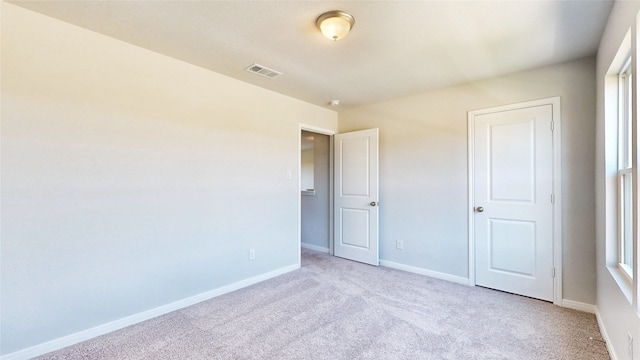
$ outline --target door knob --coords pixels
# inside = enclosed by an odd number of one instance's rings
[[[378,205],[377,202],[373,201],[370,203],[370,206],[377,206]]]
[[[480,213],[484,211],[484,208],[482,207],[478,207],[477,206],[476,211]]]

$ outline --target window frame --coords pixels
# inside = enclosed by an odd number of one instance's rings
[[[633,281],[633,264],[634,260],[633,251],[633,219],[637,210],[634,205],[633,186],[634,179],[633,174],[634,170],[633,161],[633,136],[632,111],[631,106],[633,99],[631,56],[629,52],[617,75],[618,81],[618,107],[617,111],[618,133],[618,195],[617,199],[618,211],[617,261],[617,266],[623,275]],[[630,259],[625,259],[628,255],[627,250],[631,244]]]
[[[618,195],[617,199],[618,207],[617,265],[623,274],[629,279],[633,279],[633,254],[631,254],[631,260],[627,261],[628,254],[626,250],[629,243],[633,245],[633,219],[634,215],[633,196],[633,159],[632,155],[633,149],[633,128],[630,108],[633,94],[632,87],[631,58],[629,53],[617,75],[618,81],[618,110],[617,114],[618,130],[618,170],[617,174],[618,180]]]

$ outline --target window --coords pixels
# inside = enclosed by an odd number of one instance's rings
[[[632,29],[629,29],[621,43],[603,79],[604,111],[604,168],[605,202],[604,222],[605,240],[605,262],[609,273],[630,304],[637,302],[640,315],[640,303],[636,299],[640,285],[635,279],[640,278],[636,250],[640,204],[640,183],[638,149],[639,143],[637,121],[634,109],[638,96],[635,65],[638,61],[635,49],[632,45]]]
[[[618,265],[623,272],[632,279],[633,275],[633,199],[633,191],[632,132],[632,82],[631,61],[630,56],[625,62],[618,75],[618,192],[618,221],[619,225],[618,238]]]

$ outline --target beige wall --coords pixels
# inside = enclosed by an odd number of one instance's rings
[[[631,301],[624,295],[614,277],[616,273],[615,269],[610,269],[607,265],[614,265],[611,260],[615,261],[615,254],[606,254],[616,251],[616,188],[617,156],[615,142],[609,140],[616,137],[616,123],[605,122],[605,85],[604,80],[607,72],[629,28],[637,31],[637,21],[636,17],[640,10],[640,1],[616,1],[613,8],[599,47],[597,62],[597,114],[596,181],[597,239],[596,243],[597,255],[597,305],[599,313],[599,319],[604,327],[603,333],[607,336],[608,345],[614,359],[626,360],[631,358],[628,353],[628,334],[634,338],[634,359],[640,359],[640,317],[638,313],[638,293],[637,276],[640,272],[636,271],[636,289],[629,289]],[[607,161],[605,165],[605,128],[607,132]],[[633,77],[637,79],[638,73],[636,68]],[[635,98],[636,103],[638,98],[636,93]]]
[[[595,128],[595,58],[585,59],[532,70],[479,82],[457,86],[350,110],[339,111],[340,132],[369,128],[380,128],[380,259],[459,277],[468,278],[467,175],[467,111],[538,99],[560,96],[562,111],[563,221],[564,299],[590,304],[595,304],[594,169],[593,165]],[[404,240],[404,250],[395,250],[395,240]]]
[[[1,261],[1,355],[50,341],[258,276],[299,266],[299,194],[298,183],[300,123],[336,130],[336,113],[199,68],[3,2],[2,6]],[[256,250],[256,260],[248,261],[249,248]]]

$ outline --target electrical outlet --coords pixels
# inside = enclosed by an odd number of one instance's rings
[[[633,338],[630,332],[628,332],[628,351],[629,359],[633,359]]]
[[[396,243],[396,248],[400,250],[404,249],[403,248],[403,241],[401,240],[397,240]]]
[[[255,258],[255,249],[250,249],[249,252],[249,260],[254,260]]]

